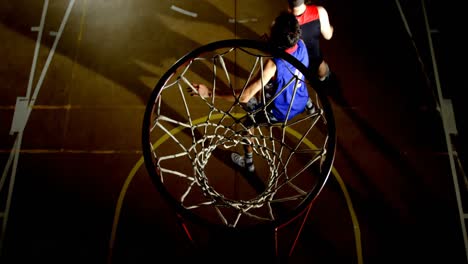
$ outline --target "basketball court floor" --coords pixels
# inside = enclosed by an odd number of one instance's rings
[[[56,0],[52,1],[9,0],[0,2],[0,92],[0,163],[3,175],[0,182],[1,220],[1,263],[22,263],[29,260],[52,263],[157,263],[170,258],[173,262],[198,259],[210,263],[273,261],[292,263],[413,263],[435,262],[467,263],[467,256],[441,117],[436,110],[434,94],[428,86],[419,61],[418,52],[409,38],[396,1],[321,1],[328,11],[335,32],[331,41],[321,41],[324,54],[338,80],[334,87],[339,91],[329,96],[336,125],[336,153],[330,177],[310,208],[302,228],[298,220],[278,237],[281,258],[275,258],[274,233],[264,233],[233,238],[199,226],[178,216],[154,186],[144,164],[142,148],[142,126],[145,109],[152,91],[158,81],[178,59],[194,49],[214,41],[229,39],[259,39],[268,29],[275,16],[286,7],[286,0],[220,0],[193,1],[175,0],[152,1],[148,0]],[[191,241],[183,227],[190,231]]]

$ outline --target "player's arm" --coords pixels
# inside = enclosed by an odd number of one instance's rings
[[[238,94],[237,96],[240,96],[239,101],[242,103],[246,103],[253,97],[262,90],[262,85],[264,86],[275,76],[276,72],[276,64],[272,61],[274,60],[269,59],[266,63],[263,68],[263,72],[259,72],[256,77],[246,88],[242,94],[242,95]]]
[[[332,38],[334,29],[333,26],[331,26],[329,19],[328,13],[324,7],[320,6],[318,6],[318,10],[321,28],[321,33],[324,38],[328,40],[329,40]]]
[[[253,97],[261,90],[262,86],[267,84],[271,78],[273,78],[276,72],[276,65],[270,58],[266,63],[263,68],[263,75],[260,71],[256,77],[245,89],[241,96],[240,92],[242,91],[238,91],[234,97],[232,93],[221,93],[216,90],[215,97],[229,101],[234,102],[238,96],[241,103],[246,103]],[[191,88],[189,86],[189,93],[193,96],[199,96],[205,98],[209,98],[213,95],[212,89],[203,84],[199,84],[193,83]]]

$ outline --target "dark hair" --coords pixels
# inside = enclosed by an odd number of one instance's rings
[[[299,6],[303,4],[304,4],[305,1],[303,0],[288,0],[288,4],[291,9]]]
[[[301,36],[301,29],[296,17],[292,14],[287,12],[281,12],[279,16],[275,19],[271,28],[270,41],[270,45],[277,48],[282,49],[286,49],[294,46],[299,40]]]

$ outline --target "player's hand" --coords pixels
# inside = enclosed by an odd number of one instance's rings
[[[202,84],[198,84],[194,83],[193,82],[192,87],[188,87],[188,91],[191,96],[199,96],[203,98],[211,97],[211,92],[209,88],[206,85]]]

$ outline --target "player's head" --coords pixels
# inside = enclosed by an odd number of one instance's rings
[[[292,10],[292,9],[302,5],[304,4],[304,0],[288,0],[288,4],[290,9]]]
[[[269,40],[271,45],[278,48],[283,49],[287,49],[293,47],[299,40],[301,36],[301,31],[300,26],[296,18],[293,14],[286,12],[282,12],[274,21],[271,27],[270,39]]]

